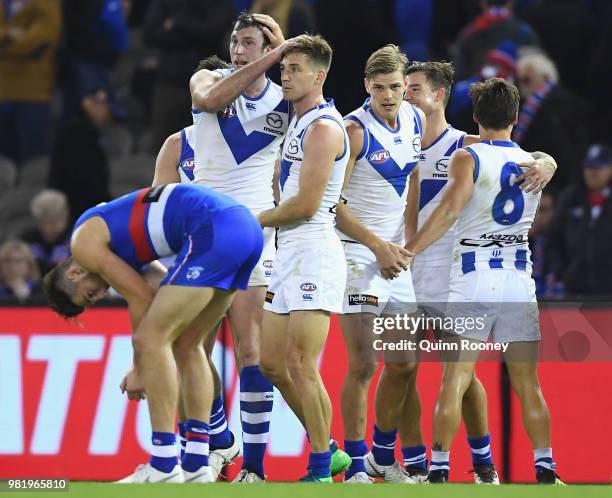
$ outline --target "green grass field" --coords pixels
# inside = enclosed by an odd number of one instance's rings
[[[518,498],[577,497],[583,498],[598,497],[612,497],[612,485],[570,485],[566,488],[531,485],[503,485],[498,488],[463,484],[452,484],[435,486],[419,485],[411,486],[401,485],[377,484],[370,486],[354,486],[338,484],[331,485],[290,483],[278,483],[247,485],[236,485],[221,483],[210,485],[120,485],[108,483],[70,483],[69,493],[54,493],[55,496],[76,496],[88,498],[107,497],[134,498],[176,497],[183,498],[331,498],[345,497],[356,498],[370,498],[443,497],[447,498],[480,497]],[[32,496],[40,498],[42,493],[17,492],[20,497]]]

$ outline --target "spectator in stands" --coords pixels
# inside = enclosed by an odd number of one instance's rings
[[[113,105],[106,90],[102,88],[92,88],[80,99],[81,107],[79,113],[72,117],[59,133],[52,150],[50,175],[48,184],[50,188],[63,192],[67,197],[70,205],[71,221],[75,220],[85,210],[99,203],[110,199],[110,175],[107,154],[101,144],[101,132],[104,127],[110,126],[114,122],[113,113]]]
[[[189,79],[200,58],[217,53],[222,56],[227,53],[226,33],[230,30],[234,11],[232,3],[224,0],[153,0],[147,13],[143,27],[144,38],[147,45],[159,49],[160,61],[153,96],[153,133],[152,152],[158,152],[168,135],[191,124]]]
[[[50,104],[55,84],[56,62],[56,51],[60,36],[61,22],[60,0],[4,0],[0,5],[0,155],[8,156],[18,163],[47,154],[49,146]]]
[[[434,4],[433,0],[395,0],[395,28],[398,34],[400,41],[400,47],[410,60],[424,61],[429,60],[429,48],[431,41]]]
[[[64,19],[65,31],[63,79],[64,116],[68,119],[74,114],[79,112],[81,103],[79,98],[85,91],[93,86],[103,87],[110,91],[112,71],[119,57],[128,47],[128,34],[124,4],[121,0],[64,0]]]
[[[559,69],[560,78],[571,91],[583,96],[587,96],[586,79],[583,71],[576,71],[575,61],[590,57],[600,34],[596,17],[588,8],[585,2],[578,2],[574,0],[541,0],[523,11],[520,18],[529,23],[537,34],[542,48],[551,58]]]
[[[470,78],[457,82],[452,88],[450,101],[448,107],[448,111],[449,120],[455,128],[460,129],[473,134],[478,134],[478,125],[473,121],[472,102],[469,92],[470,86],[474,83],[495,77],[503,78],[510,82],[514,83],[516,75],[517,48],[515,43],[509,40],[506,40],[493,50],[488,52],[483,63],[477,74]]]
[[[591,114],[588,103],[575,96],[560,83],[557,69],[553,61],[544,53],[536,49],[526,49],[520,53],[517,65],[517,80],[522,99],[518,122],[513,131],[513,139],[525,150],[531,151],[538,150],[545,151],[555,157],[559,167],[549,187],[557,191],[574,181],[578,181],[580,177],[579,165],[583,157],[589,142],[589,134],[588,127]]]
[[[473,76],[483,64],[486,54],[500,45],[505,40],[509,40],[515,43],[517,47],[538,45],[538,39],[531,27],[513,16],[513,0],[481,0],[482,13],[461,32],[453,50],[453,60],[455,67],[457,80],[462,80]]]
[[[554,195],[550,192],[546,191],[542,193],[537,213],[529,233],[529,242],[533,267],[532,268],[532,276],[536,284],[536,295],[539,297],[561,297],[563,294],[563,286],[562,282],[557,281],[554,274],[550,271],[550,267],[546,253],[546,248],[548,243],[550,226],[554,216],[555,200]]]
[[[45,274],[70,255],[70,239],[69,218],[70,212],[67,197],[61,192],[49,189],[41,192],[34,197],[30,204],[30,210],[38,226],[29,230],[22,234],[21,239],[28,243],[36,260],[41,273]]]
[[[13,297],[21,301],[25,300],[33,294],[38,294],[41,292],[40,281],[40,272],[33,255],[28,245],[22,241],[14,240],[9,240],[0,247],[0,297]]]
[[[546,253],[551,263],[551,268],[558,279],[564,282],[567,294],[612,294],[612,203],[610,199],[612,176],[612,151],[607,145],[597,144],[589,147],[587,155],[583,162],[583,181],[569,186],[560,196],[551,228]]]

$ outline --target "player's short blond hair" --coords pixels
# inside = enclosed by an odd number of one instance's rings
[[[314,64],[323,68],[328,72],[331,66],[333,50],[327,41],[320,35],[305,34],[300,36],[295,40],[294,45],[284,52],[284,56],[285,56],[295,53],[301,53],[306,55]]]
[[[398,71],[405,76],[408,65],[408,59],[405,54],[401,52],[400,48],[396,45],[392,44],[388,44],[372,53],[367,60],[364,72],[366,78],[369,79],[378,74],[389,74]]]

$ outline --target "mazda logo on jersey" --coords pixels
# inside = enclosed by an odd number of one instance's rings
[[[421,150],[421,138],[418,136],[414,138],[412,143],[414,151],[418,154]]]
[[[368,155],[368,160],[370,163],[377,164],[381,164],[385,162],[390,158],[390,154],[389,151],[385,150],[378,150]]]
[[[317,288],[317,286],[313,283],[308,282],[306,283],[301,284],[300,288],[302,291],[311,292],[316,290]]]
[[[440,172],[441,173],[447,173],[448,165],[448,158],[443,158],[436,162],[435,167],[436,171]]]
[[[279,114],[275,113],[269,113],[266,117],[266,123],[270,126],[274,128],[279,129],[283,126],[283,120],[281,116]]]
[[[294,155],[298,153],[298,143],[297,139],[292,139],[289,144],[288,147],[288,153]]]

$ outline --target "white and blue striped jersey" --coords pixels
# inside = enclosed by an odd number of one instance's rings
[[[463,143],[466,133],[455,129],[449,125],[443,133],[432,143],[427,148],[422,148],[419,161],[420,197],[419,201],[418,230],[422,227],[441,201],[448,181],[447,175],[448,163],[450,156],[456,149],[463,147]],[[415,258],[414,265],[443,266],[450,267],[452,250],[454,238],[454,226],[437,241],[426,249]]]
[[[195,183],[202,184],[228,195],[249,208],[255,214],[273,207],[273,195],[272,184],[275,164],[288,124],[288,103],[283,99],[281,87],[267,79],[266,87],[258,97],[252,98],[242,94],[223,111],[216,113],[207,113],[193,110],[195,146]],[[233,69],[215,70],[224,77],[232,73]]]
[[[406,208],[410,174],[417,165],[421,148],[422,123],[417,110],[407,102],[402,102],[398,115],[396,129],[392,129],[379,119],[371,108],[368,99],[363,106],[346,116],[345,120],[351,120],[359,124],[364,130],[364,140],[362,149],[357,157],[352,175],[343,191],[343,195],[351,211],[360,222],[376,235],[384,240],[400,244],[405,243],[405,233],[404,212]],[[340,238],[346,241],[351,239],[340,232]]]
[[[335,224],[335,210],[340,197],[344,176],[350,153],[349,148],[348,137],[343,125],[342,116],[335,107],[332,99],[326,99],[326,102],[310,109],[300,117],[296,115],[292,118],[282,152],[280,181],[281,195],[281,203],[298,194],[301,168],[304,157],[303,142],[304,136],[311,124],[320,119],[330,119],[338,124],[344,135],[344,149],[341,155],[335,160],[327,187],[318,210],[312,218],[304,220],[292,225],[280,227],[278,233],[278,239],[304,238],[305,233],[309,237],[317,233],[333,231]]]
[[[530,251],[528,245],[528,234],[535,216],[541,194],[525,193],[515,181],[522,172],[517,163],[532,161],[532,156],[511,141],[482,141],[464,148],[475,158],[474,192],[457,220],[454,241],[452,274],[467,273],[477,270],[505,269],[525,271],[531,273]]]
[[[190,183],[194,180],[195,157],[193,141],[193,132],[194,126],[192,125],[181,130],[181,147],[178,165],[178,170],[181,183]]]

